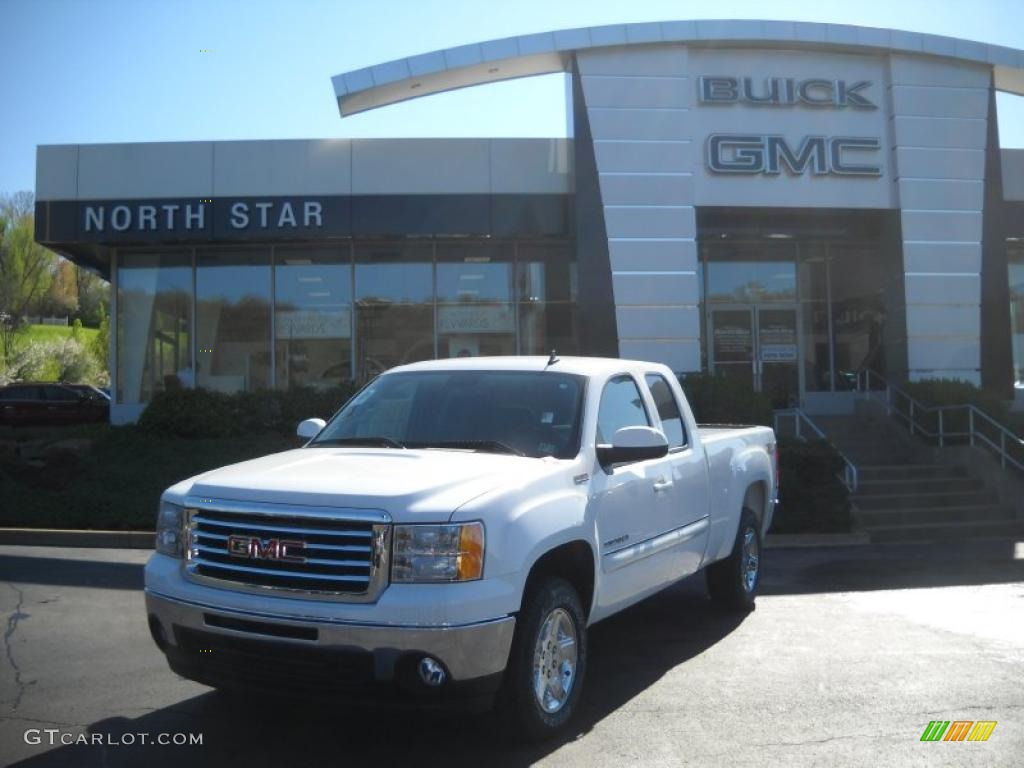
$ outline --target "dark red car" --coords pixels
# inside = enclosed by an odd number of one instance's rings
[[[0,388],[0,424],[11,425],[57,425],[107,421],[109,417],[109,399],[101,390],[85,385],[68,385],[57,383],[32,383],[22,382]]]

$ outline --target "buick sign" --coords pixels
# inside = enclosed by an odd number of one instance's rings
[[[703,76],[698,79],[698,95],[700,103],[711,104],[729,104],[742,103],[759,106],[793,106],[802,105],[814,107],[849,108],[865,110],[876,110],[878,106],[862,93],[873,84],[864,80],[850,83],[844,80],[813,78],[798,80],[793,78],[771,77],[756,80],[750,77]]]
[[[881,146],[879,138],[842,136],[830,137],[813,135],[805,136],[795,148],[782,136],[772,135],[715,133],[709,136],[706,145],[706,161],[710,172],[721,174],[762,174],[776,177],[785,169],[790,175],[801,175],[809,171],[813,176],[881,176],[881,168],[877,165],[858,162],[852,158],[853,153],[877,152]]]

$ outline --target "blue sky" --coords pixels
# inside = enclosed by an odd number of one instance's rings
[[[714,3],[648,0],[366,0],[247,2],[171,0],[0,0],[0,194],[34,187],[35,145],[51,143],[276,138],[450,136],[556,136],[565,134],[564,87],[560,75],[529,79],[434,96],[341,120],[334,104],[331,75],[412,54],[510,35],[608,23],[695,18],[768,18],[859,24],[942,34],[1024,49],[1024,0],[862,0],[858,3],[723,0]],[[999,98],[1002,146],[1024,147],[1024,96]]]

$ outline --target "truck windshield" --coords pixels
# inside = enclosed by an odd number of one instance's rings
[[[350,445],[415,448],[459,449],[516,454],[532,457],[572,458],[579,452],[580,422],[585,378],[556,372],[460,370],[405,372],[382,375],[350,400],[311,443],[311,447]]]

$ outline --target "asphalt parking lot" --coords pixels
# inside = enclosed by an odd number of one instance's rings
[[[1024,543],[988,541],[970,544],[769,550],[758,610],[740,619],[716,612],[707,604],[700,580],[690,580],[595,627],[582,715],[565,739],[524,747],[507,741],[493,718],[388,711],[358,712],[226,698],[172,675],[148,636],[141,592],[144,551],[0,546],[0,611],[3,615],[4,658],[0,660],[0,763],[32,766],[357,765],[550,764],[589,766],[654,765],[1020,765],[1024,741]],[[920,742],[929,720],[993,720],[999,722],[986,743]],[[127,734],[202,733],[203,746],[125,744]],[[61,734],[66,741],[82,735],[111,743],[60,745]],[[51,747],[46,729],[58,729]]]

